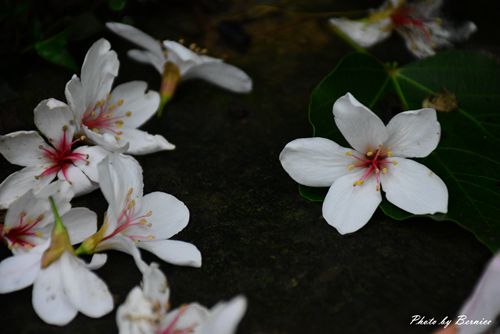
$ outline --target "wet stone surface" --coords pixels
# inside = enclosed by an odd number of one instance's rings
[[[173,194],[186,203],[191,213],[190,224],[175,238],[197,244],[203,255],[202,269],[183,268],[161,263],[171,286],[172,306],[195,301],[208,306],[241,293],[248,297],[249,307],[238,334],[323,333],[430,333],[431,327],[409,326],[412,314],[441,318],[454,315],[472,288],[490,254],[473,236],[453,223],[418,219],[402,222],[390,221],[379,210],[364,228],[352,235],[341,236],[321,218],[321,204],[309,202],[299,196],[297,185],[281,168],[277,155],[291,139],[310,136],[312,132],[307,120],[308,97],[314,87],[350,49],[317,20],[298,15],[276,13],[257,18],[233,13],[249,12],[255,4],[244,1],[132,3],[126,13],[138,27],[160,38],[186,38],[207,47],[213,56],[228,56],[228,61],[244,69],[254,79],[254,91],[248,95],[236,95],[199,81],[183,83],[161,119],[153,119],[143,128],[151,133],[159,133],[178,146],[176,150],[137,157],[144,170],[145,193],[162,191]],[[0,104],[0,133],[33,129],[32,110],[40,100],[50,97],[64,99],[64,85],[72,74],[69,70],[49,64],[28,52],[1,65],[5,78],[18,96]],[[114,313],[99,319],[90,319],[80,314],[68,326],[60,328],[43,324],[31,307],[31,287],[18,292],[0,296],[1,333],[112,333],[116,331]],[[118,53],[121,64],[118,82],[146,80],[152,89],[158,89],[160,76],[152,68],[127,59],[125,51],[133,46],[106,31],[72,46],[79,62],[93,41],[104,35]],[[141,277],[131,257],[112,251],[107,264],[96,273],[109,285],[118,306]],[[483,49],[498,53],[498,41],[492,40],[487,29],[494,23],[485,19],[475,5],[458,4],[449,11],[485,23],[485,32],[479,32],[465,47]],[[325,0],[284,2],[289,9],[322,12],[334,9],[356,9],[374,6],[369,0],[334,4]],[[383,59],[405,62],[411,59],[398,37],[394,37],[373,51]],[[86,206],[96,211],[101,219],[108,204],[98,191],[73,201],[73,207]],[[18,169],[0,158],[1,179]],[[102,21],[121,18],[98,12]],[[146,262],[160,260],[143,251]],[[1,248],[1,259],[9,255],[7,248]]]

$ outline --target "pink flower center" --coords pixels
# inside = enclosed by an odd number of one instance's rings
[[[364,172],[360,179],[356,180],[353,185],[354,187],[364,184],[367,179],[374,175],[376,179],[376,190],[379,191],[380,189],[380,174],[386,174],[390,165],[397,165],[397,161],[388,159],[393,156],[390,149],[385,148],[381,145],[378,149],[374,150],[369,150],[361,157],[354,154],[350,151],[345,154],[351,156],[358,161],[357,162],[348,166],[348,168],[351,172],[355,168],[360,168],[364,169]]]
[[[95,132],[100,133],[104,130],[112,133],[117,137],[121,136],[123,132],[116,130],[121,128],[124,123],[123,118],[132,116],[130,111],[118,117],[115,113],[116,108],[122,106],[123,102],[123,99],[118,100],[117,104],[107,104],[112,95],[109,95],[107,99],[99,101],[95,104],[93,108],[88,109],[84,114],[82,118],[82,124]]]
[[[65,127],[63,130],[63,135],[59,142],[53,147],[46,147],[40,146],[39,148],[44,152],[43,154],[50,161],[49,167],[46,168],[39,177],[42,177],[54,174],[60,172],[61,170],[66,180],[68,180],[67,169],[77,161],[85,161],[89,157],[85,154],[72,151],[72,146],[77,142],[82,140],[84,138],[79,138],[73,141],[67,139],[67,135],[66,134],[67,130]]]
[[[43,214],[39,216],[34,220],[26,220],[26,212],[21,212],[19,216],[19,220],[17,225],[9,229],[8,230],[4,229],[4,225],[0,225],[0,236],[6,241],[10,248],[16,247],[31,248],[35,246],[34,242],[27,239],[29,238],[36,237],[43,237],[42,233],[39,231],[32,231],[44,218]]]
[[[165,329],[159,331],[158,334],[188,334],[193,333],[195,329],[198,324],[196,323],[189,326],[185,328],[179,329],[175,328],[181,317],[187,310],[188,306],[187,305],[183,305],[179,310],[175,317],[174,318],[168,325]]]
[[[117,220],[117,226],[113,232],[101,240],[103,241],[109,239],[121,232],[129,228],[134,226],[144,228],[148,228],[152,225],[146,221],[148,217],[152,216],[152,211],[149,211],[143,215],[139,215],[135,212],[135,208],[136,202],[131,197],[133,190],[131,187],[128,192],[125,200],[124,207],[121,212]],[[153,240],[155,237],[152,235],[139,235],[127,234],[127,238],[128,237],[137,242],[148,240]]]
[[[408,7],[402,7],[397,9],[391,14],[391,18],[392,22],[395,26],[406,26],[415,27],[419,29],[424,35],[426,39],[430,42],[430,33],[425,25],[423,19],[417,18],[413,15],[415,9]]]

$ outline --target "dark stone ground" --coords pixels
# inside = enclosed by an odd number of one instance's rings
[[[321,204],[308,202],[299,196],[296,185],[281,168],[277,156],[285,144],[295,138],[310,136],[311,130],[307,120],[308,96],[314,87],[350,48],[329,32],[320,19],[280,13],[260,17],[249,15],[261,1],[208,1],[131,2],[123,13],[115,14],[98,1],[88,5],[101,21],[120,19],[124,14],[142,29],[160,38],[185,38],[205,46],[216,56],[227,55],[230,62],[246,70],[254,80],[254,93],[244,96],[229,93],[203,82],[183,83],[162,120],[153,119],[144,128],[152,133],[160,133],[178,146],[178,150],[138,157],[144,169],[145,193],[157,190],[173,194],[185,202],[191,211],[191,223],[177,238],[197,244],[203,255],[203,268],[193,269],[162,264],[171,285],[173,306],[195,300],[209,306],[243,292],[249,299],[249,308],[238,333],[268,334],[303,333],[430,333],[431,327],[409,327],[410,315],[419,314],[437,318],[454,315],[472,288],[490,254],[473,236],[454,224],[418,219],[402,222],[391,221],[378,211],[367,226],[353,235],[341,236],[321,218]],[[32,110],[40,100],[50,97],[63,98],[64,86],[72,71],[52,65],[10,43],[20,28],[2,23],[4,27],[1,48],[0,133],[33,128]],[[100,319],[90,319],[80,315],[66,327],[59,328],[46,325],[38,319],[31,307],[31,287],[19,292],[0,296],[0,333],[112,333],[116,331],[113,313]],[[462,47],[500,53],[495,17],[499,10],[489,1],[454,2],[445,9],[456,17],[473,19],[479,26],[479,32]],[[118,81],[147,80],[153,90],[159,86],[159,77],[153,68],[132,62],[123,52],[132,46],[106,31],[69,46],[79,63],[93,41],[104,35],[118,52],[121,64]],[[140,281],[140,275],[129,256],[112,252],[107,265],[97,272],[108,284],[118,304],[122,302],[130,289]],[[375,1],[302,1],[280,1],[287,9],[319,12],[377,6]],[[47,21],[87,9],[83,3],[44,1],[32,6]],[[411,59],[397,36],[372,50],[383,59],[405,62]],[[101,216],[107,205],[99,192],[74,200],[74,206],[89,206]],[[2,179],[18,168],[0,159],[0,175]],[[154,256],[144,253],[146,261],[159,261]],[[8,256],[8,250],[2,248],[0,258]],[[237,28],[244,27],[250,41]]]

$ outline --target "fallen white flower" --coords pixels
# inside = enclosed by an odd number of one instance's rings
[[[382,200],[380,189],[382,185],[387,200],[400,208],[413,214],[432,214],[438,212],[447,213],[448,195],[447,187],[441,179],[425,166],[407,158],[412,157],[422,158],[427,156],[437,147],[440,137],[440,129],[435,110],[427,108],[403,112],[393,117],[387,126],[371,111],[355,99],[351,94],[347,93],[336,101],[333,107],[334,120],[341,133],[354,150],[342,147],[328,139],[316,137],[295,140],[287,144],[279,156],[283,167],[294,180],[301,184],[313,187],[330,187],[323,203],[323,215],[327,222],[343,234],[355,232],[367,223]]]
[[[153,91],[146,92],[147,84],[142,81],[134,81],[122,84],[116,87],[111,91],[112,84],[118,72],[119,62],[115,53],[106,39],[100,39],[92,45],[86,55],[81,71],[81,79],[75,75],[66,85],[66,98],[73,111],[79,132],[85,135],[90,141],[111,151],[124,151],[128,153],[137,155],[151,153],[163,150],[171,150],[176,147],[170,143],[162,135],[151,135],[144,131],[137,129],[153,116],[158,108],[160,100],[158,93]]]
[[[109,153],[101,147],[91,146],[80,146],[73,149],[73,145],[82,139],[73,140],[75,129],[72,113],[67,105],[55,99],[49,99],[40,102],[34,111],[34,121],[36,126],[45,137],[50,145],[35,131],[20,131],[0,136],[0,153],[11,163],[25,167],[21,170],[10,175],[0,184],[0,208],[8,208],[11,203],[31,189],[38,190],[51,182],[56,178],[68,181],[72,186],[76,196],[90,192],[98,187],[97,164]]]
[[[372,11],[368,17],[357,20],[352,20],[345,18],[330,18],[330,23],[362,47],[370,47],[388,38],[395,29],[404,39],[407,47],[416,57],[421,58],[433,55],[438,47],[451,47],[453,42],[465,40],[478,29],[473,22],[467,22],[458,27],[440,17],[440,9],[443,0],[422,0],[408,3],[404,0],[388,0],[378,9]]]

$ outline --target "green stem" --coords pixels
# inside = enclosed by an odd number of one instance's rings
[[[58,233],[65,232],[67,233],[66,229],[59,214],[57,207],[54,200],[52,196],[49,196],[49,200],[53,214],[54,214],[55,221],[54,230],[55,231]]]

